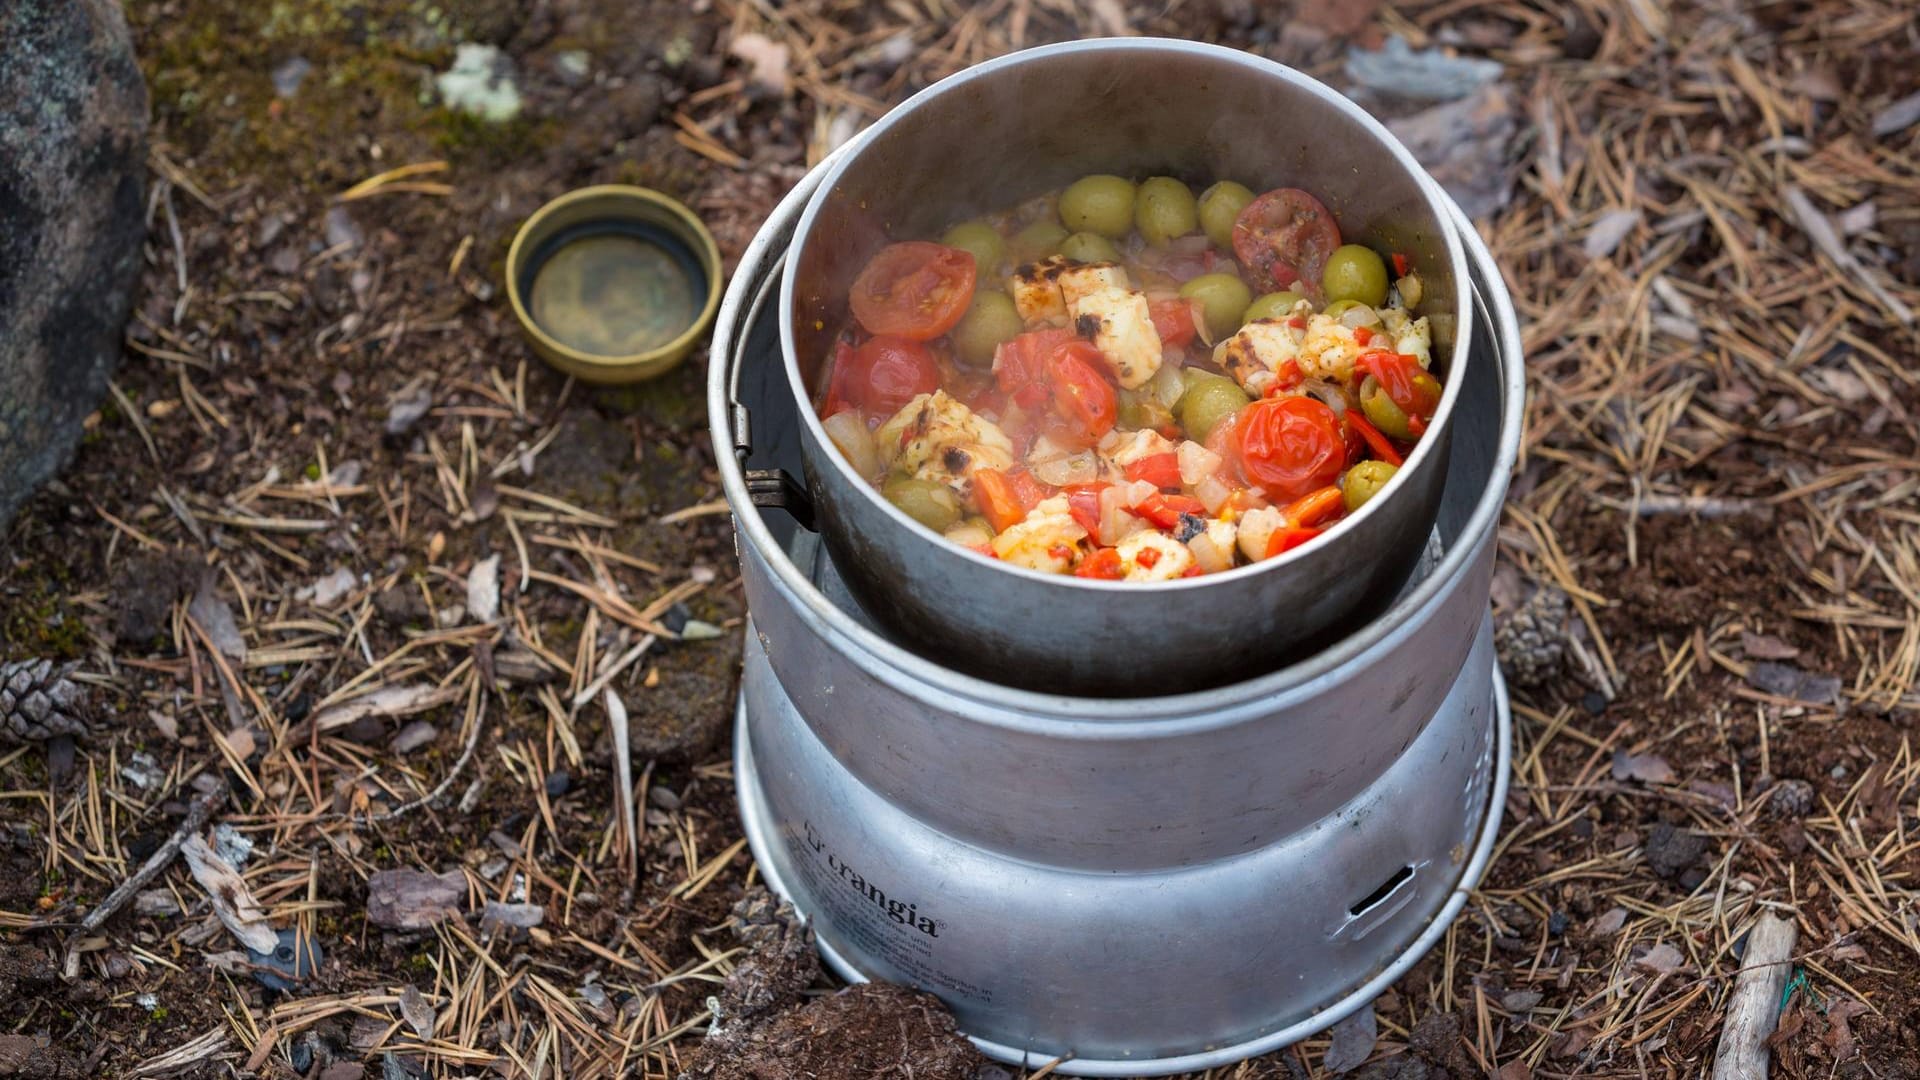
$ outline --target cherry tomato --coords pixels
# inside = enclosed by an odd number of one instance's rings
[[[1149,302],[1149,311],[1151,320],[1164,348],[1177,349],[1186,347],[1196,336],[1197,328],[1193,306],[1194,302],[1183,297]]]
[[[1101,515],[1101,492],[1111,485],[1102,483],[1076,485],[1065,489],[1071,517],[1091,535],[1098,535]]]
[[[1075,576],[1094,579],[1117,580],[1124,576],[1123,563],[1116,549],[1110,548],[1100,548],[1090,553],[1074,571]]]
[[[1310,193],[1296,188],[1279,188],[1262,195],[1242,211],[1233,228],[1233,246],[1240,263],[1254,272],[1263,292],[1279,291],[1298,284],[1300,292],[1317,301],[1322,295],[1322,279],[1327,260],[1342,243],[1339,229],[1328,209]]]
[[[1051,396],[1047,386],[1049,375],[1048,362],[1056,347],[1079,338],[1069,329],[1048,329],[1020,334],[997,347],[992,368],[995,380],[1000,389],[1024,408],[1036,408]]]
[[[868,333],[925,341],[941,336],[956,326],[970,305],[976,280],[975,261],[967,252],[931,242],[917,241],[891,244],[873,257],[855,280],[848,300],[855,316]]]
[[[891,416],[920,394],[932,392],[940,387],[940,373],[931,351],[919,342],[895,337],[873,337],[850,352],[844,373],[836,371],[837,390],[845,401],[867,412]]]
[[[828,388],[819,412],[820,418],[825,419],[853,407],[847,399],[846,392],[847,379],[853,367],[853,348],[850,343],[843,339],[836,342]]]
[[[1125,467],[1125,476],[1130,481],[1146,481],[1161,489],[1179,489],[1182,483],[1177,454],[1172,452],[1146,456],[1136,460]]]
[[[1289,501],[1335,483],[1347,460],[1338,418],[1329,406],[1311,397],[1262,398],[1243,409],[1231,435],[1232,456],[1246,480],[1275,501]]]
[[[1117,395],[1102,373],[1105,363],[1098,348],[1086,341],[1075,339],[1057,345],[1047,360],[1055,408],[1062,423],[1050,426],[1050,432],[1058,439],[1072,445],[1090,445],[1114,428],[1117,417]]]
[[[1350,429],[1358,433],[1377,459],[1398,467],[1404,463],[1402,455],[1398,452],[1389,439],[1362,416],[1358,410],[1349,408],[1344,415]]]

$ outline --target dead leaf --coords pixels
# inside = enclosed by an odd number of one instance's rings
[[[375,872],[368,880],[367,919],[376,925],[393,929],[426,929],[453,915],[460,915],[465,909],[468,889],[465,875],[457,870],[438,875],[405,868]]]
[[[436,726],[424,720],[416,720],[408,723],[390,740],[390,748],[394,753],[404,755],[433,742],[438,736],[439,732]]]
[[[1511,94],[1499,83],[1490,83],[1474,95],[1390,121],[1388,127],[1459,204],[1470,219],[1487,218],[1506,205],[1512,197],[1513,171],[1508,148],[1517,128]]]
[[[1887,105],[1874,115],[1871,130],[1876,137],[1884,138],[1897,133],[1920,121],[1920,91],[1916,91]]]
[[[1616,750],[1612,756],[1611,773],[1615,781],[1637,780],[1643,783],[1656,784],[1672,784],[1677,776],[1664,758],[1656,754],[1629,754],[1622,750]]]
[[[1539,1005],[1544,996],[1541,992],[1530,990],[1517,990],[1506,993],[1501,999],[1501,1007],[1508,1012],[1517,1013],[1524,1013]]]
[[[1603,214],[1591,228],[1583,244],[1583,251],[1589,259],[1605,258],[1612,254],[1644,217],[1640,209],[1619,209]]]
[[[432,378],[424,374],[416,377],[389,397],[387,404],[387,416],[384,427],[388,435],[398,436],[406,433],[432,409]]]
[[[1293,19],[1331,35],[1342,37],[1353,37],[1373,22],[1382,4],[1382,0],[1305,0],[1294,8]]]
[[[420,713],[456,700],[462,692],[459,686],[436,687],[424,682],[383,687],[370,693],[324,709],[313,716],[312,723],[315,729],[322,732],[347,726],[366,716],[382,716],[397,717]]]
[[[1741,636],[1742,650],[1747,657],[1758,660],[1790,660],[1800,655],[1801,650],[1772,635],[1761,635],[1743,632]]]
[[[1592,935],[1598,937],[1608,937],[1620,932],[1629,914],[1623,907],[1614,907],[1594,920],[1589,929]]]
[[[180,849],[196,882],[206,891],[217,916],[235,938],[255,953],[272,953],[278,944],[278,937],[239,874],[229,865],[199,835],[191,835],[183,842]]]
[[[494,554],[478,561],[469,572],[466,586],[467,612],[476,623],[486,624],[493,622],[498,615],[500,595],[499,576],[500,555]]]
[[[399,996],[399,1007],[403,1018],[421,1040],[431,1039],[436,1021],[436,1014],[433,1007],[419,990],[412,985],[406,985]]]
[[[1634,961],[1636,966],[1662,975],[1671,974],[1682,969],[1686,964],[1685,956],[1674,946],[1665,942],[1659,942]]]
[[[196,592],[189,606],[188,613],[218,651],[231,659],[244,661],[247,651],[245,641],[227,602],[218,596],[215,577],[209,573]]]
[[[784,44],[776,42],[766,35],[758,32],[748,32],[735,37],[729,46],[729,53],[749,66],[748,82],[761,94],[776,97],[785,97],[790,89],[791,50]]]
[[[1831,1049],[1836,1062],[1848,1060],[1854,1056],[1857,1050],[1857,1041],[1850,1027],[1850,1020],[1869,1011],[1865,1004],[1850,998],[1840,998],[1829,1006],[1827,1013],[1828,1030],[1822,1037],[1822,1041]]]
[[[1835,704],[1843,684],[1838,677],[1816,674],[1788,664],[1764,661],[1750,665],[1746,678],[1749,685],[1771,695],[1817,704]]]
[[[1373,1054],[1378,1038],[1378,1025],[1373,1002],[1368,1002],[1362,1008],[1332,1026],[1329,1033],[1331,1042],[1323,1060],[1323,1067],[1330,1073],[1345,1073],[1360,1066]]]
[[[297,591],[294,598],[309,602],[318,608],[330,608],[350,592],[358,583],[358,577],[345,567],[335,568],[332,573]]]
[[[1531,1080],[1531,1070],[1522,1059],[1516,1059],[1506,1063],[1491,1074],[1490,1080]]]

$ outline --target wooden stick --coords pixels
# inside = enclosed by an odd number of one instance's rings
[[[1764,1044],[1777,1026],[1783,990],[1788,980],[1797,933],[1796,923],[1764,911],[1748,934],[1742,965],[1731,997],[1716,1054],[1712,1080],[1766,1080],[1771,1054]]]
[[[147,860],[135,873],[114,890],[81,921],[78,929],[70,937],[63,961],[62,974],[67,981],[76,978],[79,970],[79,945],[83,936],[94,931],[121,908],[138,891],[164,870],[177,854],[188,837],[196,835],[203,829],[217,807],[225,801],[228,791],[223,781],[212,791],[195,796],[178,829]]]

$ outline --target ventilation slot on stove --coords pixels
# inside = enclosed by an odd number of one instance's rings
[[[1371,892],[1349,908],[1350,916],[1357,918],[1365,914],[1383,902],[1403,883],[1410,879],[1414,873],[1414,868],[1410,865],[1403,865]]]

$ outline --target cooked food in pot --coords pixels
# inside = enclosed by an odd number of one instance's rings
[[[1327,207],[1307,191],[1285,187],[1260,195],[1227,180],[1198,195],[1177,178],[1094,175],[1001,214],[955,224],[937,241],[900,241],[877,252],[857,277],[818,406],[827,433],[851,466],[901,511],[953,542],[1031,570],[1146,582],[1217,572],[1279,555],[1314,538],[1380,492],[1426,429],[1442,393],[1430,366],[1429,320],[1412,315],[1422,287],[1403,255],[1345,243]]]

